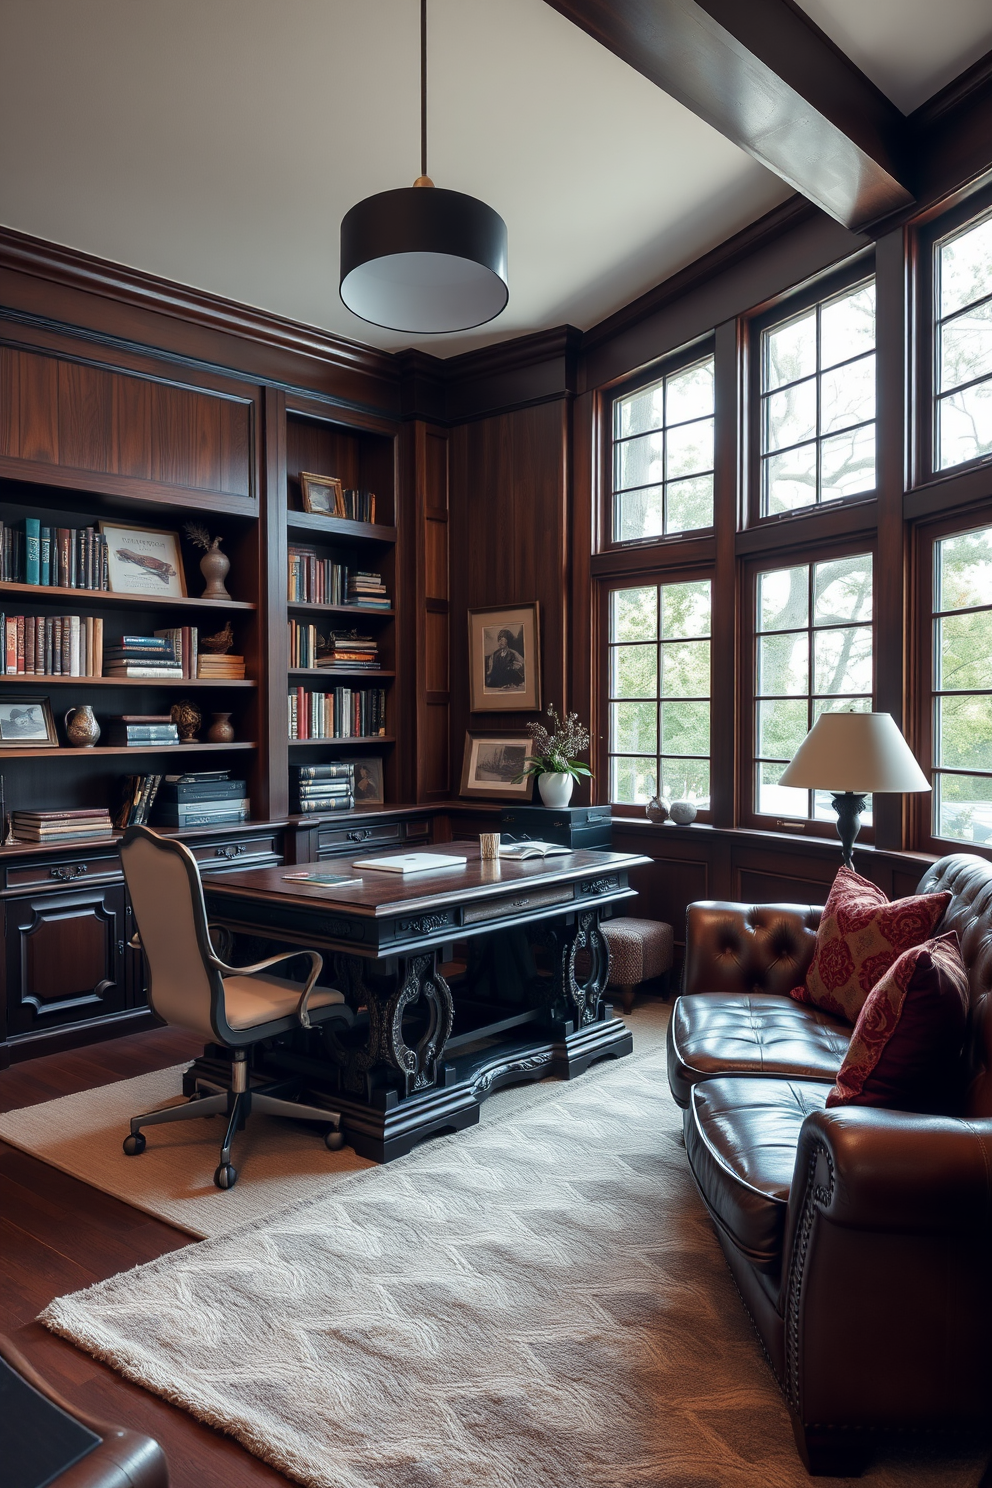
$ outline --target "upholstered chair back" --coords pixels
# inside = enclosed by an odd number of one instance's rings
[[[990,1013],[990,994],[992,990],[992,863],[971,855],[952,854],[937,861],[924,875],[919,884],[919,893],[950,891],[953,896],[938,927],[938,933],[956,930],[969,977],[970,1013],[967,1053],[970,1077],[967,1114],[976,1117],[992,1117],[992,1017]]]
[[[195,858],[183,844],[158,836],[142,827],[131,827],[125,835],[120,850],[124,874],[149,975],[149,999],[154,1011],[171,1025],[183,1027],[211,1041],[217,1037],[215,1009],[223,1009],[223,981],[207,960],[211,949],[201,882]]]

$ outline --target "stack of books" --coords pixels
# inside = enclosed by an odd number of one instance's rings
[[[179,744],[178,729],[170,714],[148,715],[133,714],[113,717],[108,720],[107,744],[114,747],[145,747]]]
[[[309,691],[301,686],[288,694],[289,739],[304,740],[380,737],[386,735],[386,706],[384,689],[355,689],[340,687],[329,693]]]
[[[198,631],[196,627],[184,626],[169,629],[159,630],[153,633],[155,639],[167,641],[172,648],[174,656],[181,666],[183,678],[192,679],[197,676],[198,642]]]
[[[374,493],[351,488],[343,490],[343,516],[348,519],[371,523],[375,523],[376,498]]]
[[[119,805],[114,817],[114,824],[118,829],[123,830],[132,825],[144,825],[148,823],[151,808],[162,780],[161,774],[149,774],[147,775],[129,775],[121,778],[120,784]]]
[[[0,520],[0,581],[45,586],[97,590],[109,590],[107,539],[92,526],[77,529],[42,526],[39,518],[24,518],[23,532]]]
[[[104,675],[108,677],[147,679],[151,680],[183,677],[182,665],[177,658],[172,642],[166,637],[124,635],[116,645],[104,649]]]
[[[357,632],[331,631],[327,646],[316,659],[316,665],[320,668],[338,668],[349,671],[363,668],[378,669],[379,663],[377,640],[370,636],[359,636]]]
[[[70,839],[91,839],[111,836],[113,823],[107,808],[94,808],[66,811],[38,811],[16,810],[11,813],[11,823],[14,836],[19,840],[40,843],[55,843]]]
[[[301,545],[291,545],[288,551],[288,600],[292,602],[337,605],[347,604],[348,586],[348,571],[346,566],[328,559],[319,558],[316,547]]]
[[[354,764],[340,762],[308,766],[290,767],[291,796],[290,810],[298,814],[310,814],[348,810],[354,807]]]
[[[203,653],[199,655],[197,667],[197,677],[206,680],[241,680],[245,678],[245,659],[243,655]]]
[[[231,780],[229,770],[166,775],[156,796],[155,825],[177,829],[238,823],[250,820],[245,780]]]
[[[0,614],[0,633],[4,646],[4,672],[9,675],[80,676],[101,676],[103,668],[103,619],[98,617],[13,615]]]
[[[364,571],[356,571],[348,573],[348,603],[374,609],[386,609],[390,607],[390,601],[380,574]]]

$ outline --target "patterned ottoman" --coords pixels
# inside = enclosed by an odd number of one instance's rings
[[[659,921],[627,917],[620,917],[601,922],[600,930],[608,942],[610,957],[609,986],[620,990],[625,1014],[631,1011],[637,984],[665,974],[667,991],[667,974],[671,968],[673,956],[673,931],[671,925]]]

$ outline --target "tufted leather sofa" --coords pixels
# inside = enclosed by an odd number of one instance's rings
[[[789,1406],[800,1455],[811,1474],[860,1472],[878,1431],[910,1429],[962,1430],[992,1417],[992,1121],[992,862],[959,853],[939,860],[922,876],[919,892],[952,891],[940,930],[956,929],[969,972],[971,1011],[967,1050],[969,1086],[962,1112],[938,1117],[863,1107],[825,1109],[825,1100],[847,1047],[850,1027],[788,997],[810,965],[820,911],[816,906],[695,903],[688,910],[684,983],[669,1024],[668,1063],[672,1093],[682,1108],[688,1161],[739,1289]]]

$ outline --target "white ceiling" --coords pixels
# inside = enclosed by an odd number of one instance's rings
[[[0,221],[15,228],[388,349],[414,344],[442,356],[567,321],[587,328],[770,209],[790,193],[781,182],[539,0],[430,0],[430,172],[437,184],[482,197],[504,215],[509,231],[511,296],[507,310],[486,329],[441,338],[400,336],[368,326],[345,310],[337,294],[339,219],[354,202],[377,191],[410,184],[419,169],[418,0],[0,0]],[[987,0],[806,0],[806,9],[883,87],[886,67],[904,90],[929,91],[980,53],[992,23]]]
[[[992,48],[992,3],[988,0],[797,0],[803,10],[905,114],[913,110]]]

